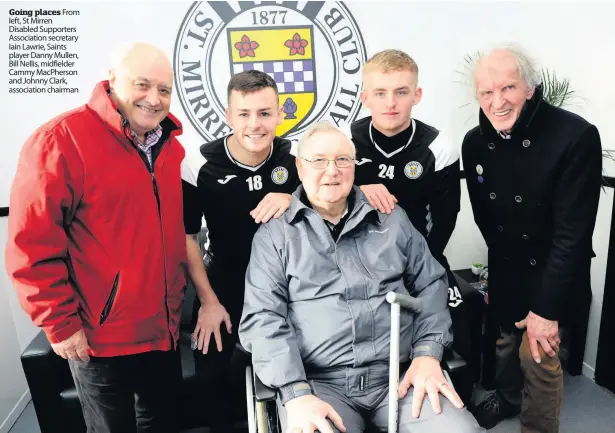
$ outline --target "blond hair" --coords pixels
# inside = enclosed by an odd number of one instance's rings
[[[418,82],[418,65],[410,56],[401,50],[393,49],[388,49],[377,53],[370,58],[366,63],[363,69],[363,77],[367,73],[374,71],[377,71],[385,73],[396,71],[409,70],[414,76],[416,81]]]
[[[306,142],[313,136],[318,133],[338,133],[342,135],[351,145],[352,149],[352,157],[356,156],[356,148],[353,142],[342,130],[335,126],[328,120],[322,120],[311,125],[302,136],[299,141],[297,147],[297,155],[301,157],[306,146]]]

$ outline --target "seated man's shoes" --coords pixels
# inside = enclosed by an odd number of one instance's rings
[[[513,406],[503,400],[497,392],[492,394],[480,403],[473,407],[472,413],[480,426],[486,429],[490,429],[496,426],[502,420],[516,416],[520,413],[520,406]]]

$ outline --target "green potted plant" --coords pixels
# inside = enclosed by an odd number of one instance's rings
[[[483,270],[484,269],[484,265],[481,263],[480,263],[476,262],[478,263],[473,263],[471,269],[473,274],[479,276]]]

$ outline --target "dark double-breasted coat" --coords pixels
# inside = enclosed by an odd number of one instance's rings
[[[602,158],[600,137],[597,128],[575,114],[553,106],[544,101],[539,86],[531,100],[527,101],[517,122],[508,137],[496,131],[481,110],[478,126],[466,133],[462,147],[463,164],[475,221],[488,245],[489,283],[489,300],[499,324],[506,328],[514,328],[514,322],[523,319],[530,310],[544,318],[561,321],[579,296],[591,296],[589,284],[590,261],[593,256],[592,240],[601,186]]]

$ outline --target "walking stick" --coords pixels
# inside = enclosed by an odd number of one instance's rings
[[[400,316],[401,306],[415,313],[420,313],[422,309],[422,301],[411,296],[393,292],[388,292],[385,299],[391,304],[391,323],[390,346],[389,396],[388,433],[397,433],[398,429],[398,395],[399,373],[399,355],[400,333]]]

